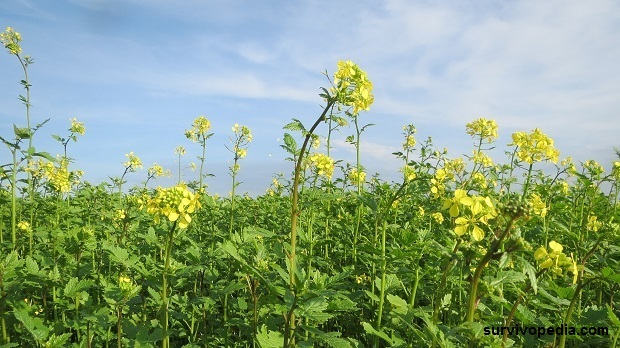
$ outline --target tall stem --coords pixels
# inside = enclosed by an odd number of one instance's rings
[[[467,311],[466,322],[470,323],[473,322],[477,299],[477,294],[478,286],[482,272],[499,248],[502,241],[508,234],[512,228],[516,218],[511,218],[508,225],[498,238],[493,242],[479,263],[474,273],[473,278],[471,284],[471,288]]]
[[[170,265],[170,257],[171,251],[173,244],[174,231],[176,226],[176,220],[168,233],[168,240],[166,245],[165,256],[164,268],[162,276],[162,304],[163,326],[163,333],[162,348],[169,348],[168,325],[168,300],[167,279],[167,275]]]
[[[330,98],[323,112],[311,128],[306,136],[298,157],[296,162],[292,192],[291,226],[290,242],[291,246],[291,250],[288,257],[290,266],[289,285],[292,292],[295,293],[296,252],[297,232],[297,225],[300,212],[298,206],[299,195],[298,190],[300,179],[301,166],[309,140],[310,140],[311,136],[320,123],[324,121],[326,113],[334,104],[336,100]],[[290,339],[294,344],[294,337],[289,337],[295,330],[295,317],[291,309],[287,324],[284,337],[284,347],[288,346]]]

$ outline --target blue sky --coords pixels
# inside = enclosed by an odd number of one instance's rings
[[[362,137],[362,164],[386,180],[397,179],[400,162],[390,154],[400,149],[402,125],[416,124],[419,141],[431,135],[438,148],[448,147],[451,157],[472,153],[472,141],[465,132],[465,124],[481,116],[495,119],[501,128],[497,148],[506,149],[513,131],[528,131],[538,127],[554,139],[562,157],[571,156],[577,161],[598,160],[608,171],[615,156],[612,147],[620,147],[620,2],[613,0],[571,1],[421,1],[399,0],[375,1],[236,1],[90,0],[58,1],[13,0],[0,2],[0,28],[11,26],[23,35],[22,52],[35,58],[30,70],[34,123],[51,118],[35,137],[36,148],[55,154],[63,150],[50,134],[65,135],[71,117],[86,123],[86,135],[69,146],[69,155],[76,160],[72,168],[84,170],[86,180],[97,183],[122,174],[126,153],[132,151],[144,161],[144,170],[127,175],[130,185],[144,181],[147,167],[156,162],[173,171],[177,166],[174,148],[182,144],[187,150],[183,165],[195,160],[201,148],[183,137],[195,117],[203,115],[212,121],[214,136],[208,141],[206,168],[216,176],[208,179],[209,192],[226,194],[231,187],[227,169],[232,155],[226,150],[235,122],[252,128],[254,139],[240,168],[241,192],[263,193],[276,173],[291,173],[292,167],[280,145],[284,126],[293,116],[310,125],[321,113],[319,88],[328,84],[322,72],[334,73],[338,59],[352,60],[365,69],[374,84],[375,102],[370,111],[361,115],[361,124],[374,123]],[[0,53],[0,135],[11,136],[13,123],[25,125],[24,109],[16,97],[22,92],[19,82],[23,77],[16,57]],[[350,129],[337,136],[333,157],[353,163],[355,150],[343,140],[354,131]],[[10,163],[10,152],[0,150],[0,163]],[[197,174],[185,169],[184,180],[193,180]],[[163,186],[174,181],[159,180]],[[325,136],[325,126],[318,131]]]

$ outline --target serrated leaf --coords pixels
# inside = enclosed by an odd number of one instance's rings
[[[300,304],[298,314],[299,312],[299,316],[315,321],[319,322],[323,322],[331,318],[332,315],[324,312],[327,308],[328,305],[327,302],[323,296],[317,296],[307,300]]]
[[[69,333],[64,333],[66,334],[61,334],[60,336],[56,336],[56,334],[53,334],[47,341],[44,346],[47,348],[61,348],[66,346],[65,344],[71,336],[73,334]]]
[[[25,261],[26,269],[27,270],[29,274],[36,275],[39,273],[39,268],[38,264],[34,259],[29,256],[27,256]]]
[[[532,287],[534,294],[537,294],[538,290],[537,285],[536,271],[534,267],[528,262],[522,259],[523,269],[529,279],[531,287]]]
[[[279,348],[283,346],[284,336],[279,332],[267,330],[266,326],[262,326],[256,337],[261,348]]]
[[[77,294],[82,292],[86,290],[91,286],[92,286],[93,282],[89,280],[79,280],[75,277],[72,277],[67,283],[64,289],[64,295],[67,297],[72,298],[76,297]]]
[[[27,330],[32,336],[36,342],[41,343],[47,338],[49,333],[49,329],[45,326],[40,318],[36,318],[30,317],[26,309],[15,309],[13,313],[15,317],[18,321],[22,323]]]

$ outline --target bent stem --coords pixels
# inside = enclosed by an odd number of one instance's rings
[[[499,248],[500,245],[503,240],[508,234],[512,228],[516,219],[515,217],[510,219],[507,227],[505,229],[495,241],[491,245],[487,252],[483,257],[479,263],[475,271],[471,284],[471,288],[467,311],[466,320],[467,323],[471,323],[473,322],[477,299],[477,294],[478,286],[482,272]]]
[[[296,162],[292,192],[291,226],[290,242],[291,244],[291,251],[288,257],[289,261],[290,269],[289,285],[291,290],[295,295],[295,281],[296,257],[297,224],[300,213],[298,205],[299,194],[298,190],[300,179],[301,165],[310,139],[313,133],[320,123],[324,121],[327,113],[336,102],[336,98],[330,98],[322,113],[306,135],[305,139]],[[294,337],[291,337],[291,333],[295,331],[295,317],[293,312],[291,309],[285,330],[284,341],[284,347],[288,346],[290,340],[294,345]]]

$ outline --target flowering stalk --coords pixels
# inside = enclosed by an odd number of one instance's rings
[[[192,129],[185,131],[185,136],[194,142],[199,142],[202,149],[202,156],[198,157],[200,159],[199,182],[198,190],[202,193],[203,185],[203,180],[204,176],[203,172],[206,153],[206,143],[207,139],[211,137],[214,133],[208,133],[211,127],[210,121],[203,116],[200,116],[193,121]]]

